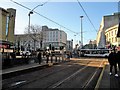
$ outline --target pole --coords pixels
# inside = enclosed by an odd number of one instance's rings
[[[82,20],[83,16],[80,16],[81,20],[81,49],[83,46],[83,35],[82,24]]]
[[[29,18],[28,29],[28,35],[30,32],[30,13],[28,14]]]

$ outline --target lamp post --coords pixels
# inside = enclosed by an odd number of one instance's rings
[[[33,14],[33,11],[30,11],[28,15],[29,16],[29,20],[28,29],[28,35],[30,32],[30,14]]]
[[[44,4],[40,4],[35,7],[30,11],[28,15],[29,17],[29,22],[28,29],[29,27],[28,31],[29,29],[28,33],[30,30],[30,14],[33,14],[33,12],[37,7],[45,5],[47,2],[42,3]]]
[[[83,31],[82,28],[83,30],[82,25],[82,20],[83,16],[80,16],[81,20],[81,49],[83,46]]]
[[[30,14],[33,14],[34,9],[35,9],[40,6],[42,6],[46,3],[38,5],[31,10],[28,15],[29,17],[28,30],[28,36],[30,33]],[[30,42],[29,44],[29,50],[30,48]],[[34,49],[35,51],[35,46]],[[35,42],[34,43],[35,45]]]
[[[76,47],[76,35],[74,35],[74,43]]]

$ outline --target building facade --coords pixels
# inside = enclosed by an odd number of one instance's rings
[[[67,40],[67,35],[63,30],[53,29],[46,27],[48,26],[44,26],[42,27],[43,37],[43,46],[44,48],[49,47],[50,43],[53,48],[53,46],[57,49],[59,49],[60,46],[64,46],[65,48]]]
[[[0,25],[2,25],[0,29],[0,40],[3,41],[8,41],[14,43],[14,34],[15,22],[16,10],[12,8],[9,8],[6,10],[2,8],[0,8],[0,22],[1,24]]]
[[[111,27],[107,29],[106,29],[105,33],[106,39],[106,44],[110,44],[116,46],[118,46],[120,43],[120,41],[118,37],[117,36],[118,29],[118,25],[114,25],[116,26]]]
[[[42,37],[43,35],[42,40],[41,42],[40,40],[36,38],[38,40],[34,41],[30,36],[31,35],[26,34],[20,35],[15,35],[15,39],[16,47],[17,49],[19,46],[20,50],[24,51],[25,49],[25,51],[34,50],[41,49],[45,49],[50,46],[50,43],[52,48],[54,45],[54,48],[58,49],[61,47],[59,46],[64,46],[64,47],[66,46],[67,36],[67,35],[64,31],[56,29],[51,29],[46,26],[42,26]],[[39,36],[41,34],[38,34],[38,38]]]
[[[116,31],[118,28],[117,26],[114,30],[114,27],[118,25],[119,23],[119,17],[120,13],[115,13],[112,15],[108,15],[103,17],[101,22],[99,30],[97,36],[97,41],[96,39],[97,43],[97,47],[100,48],[105,48],[108,41],[112,41],[110,40],[108,40],[108,36],[107,35],[109,35],[110,38],[109,39],[112,37],[113,38],[111,35],[113,34],[109,34],[108,33],[108,31],[110,31],[109,33],[111,32],[110,29],[112,28],[112,33],[115,29],[116,32],[115,34],[118,32]],[[114,39],[116,36],[117,35],[114,35]]]
[[[67,40],[66,46],[66,50],[71,51],[73,50],[73,40]]]

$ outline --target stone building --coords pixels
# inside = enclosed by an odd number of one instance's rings
[[[14,32],[15,24],[16,10],[12,8],[8,8],[6,11],[4,8],[0,8],[0,43],[2,43],[1,46],[2,48],[4,44],[4,47],[7,43],[12,44],[14,44]]]
[[[15,35],[16,49],[19,45],[20,49],[21,51],[21,49],[26,51],[30,50],[45,49],[51,45],[52,48],[54,45],[54,48],[58,49],[61,47],[59,46],[64,46],[65,48],[67,39],[67,34],[63,31],[61,30],[48,28],[47,26],[42,26],[42,35],[41,39],[42,38],[40,42],[39,38],[36,38],[36,39],[35,43],[34,40],[30,37],[29,36],[31,35],[25,34],[19,35]],[[37,34],[37,36],[40,36],[40,34]]]
[[[116,37],[117,38],[116,36],[118,30],[119,19],[118,15],[119,17],[120,13],[113,13],[115,14],[104,16],[103,16],[100,26],[97,36],[97,47],[100,48],[105,48],[108,41],[110,41],[110,43],[115,45],[115,43],[114,44],[112,40],[109,39],[113,36],[110,35],[113,35],[113,34],[109,34],[109,38],[108,35],[108,33],[112,33],[112,31],[114,34],[114,40],[114,42]],[[115,32],[116,32],[115,34],[114,32]]]

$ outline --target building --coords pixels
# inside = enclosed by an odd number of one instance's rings
[[[43,46],[44,48],[49,47],[50,43],[53,48],[53,46],[57,49],[61,48],[60,47],[60,46],[64,46],[65,47],[66,46],[67,38],[67,34],[63,31],[61,30],[48,28],[47,26],[43,26],[42,28],[43,36]]]
[[[15,45],[16,49],[18,49],[22,51],[36,50],[40,48],[39,43],[40,42],[34,42],[34,40],[27,34],[18,34],[20,35],[15,35]],[[35,44],[35,48],[34,46]]]
[[[6,28],[7,16],[8,12],[4,9],[2,8],[0,8],[0,26],[1,24],[0,29],[0,40],[6,40]]]
[[[73,40],[67,40],[66,46],[66,50],[71,51],[73,50]]]
[[[116,29],[117,31],[118,26],[117,28],[113,28],[115,27],[119,24],[119,20],[118,15],[119,17],[120,13],[113,13],[115,14],[104,16],[103,16],[100,26],[97,36],[97,47],[100,48],[105,48],[108,41],[112,41],[111,40],[108,40],[108,36],[105,35],[108,35],[108,33],[112,33],[114,31],[115,32],[116,30],[116,32],[115,35],[117,33]],[[112,37],[113,38],[111,35],[112,35],[114,34],[109,34],[109,36],[110,38],[109,39]],[[110,30],[112,27],[112,31]],[[113,42],[112,43],[113,45]]]
[[[12,8],[9,8],[6,10],[2,8],[0,8],[0,26],[1,24],[0,29],[0,39],[1,47],[7,47],[5,45],[9,44],[10,45],[14,43],[14,32],[15,24],[16,10]]]
[[[63,31],[61,30],[48,28],[47,26],[42,26],[42,37],[41,37],[42,39],[43,40],[39,40],[39,38],[36,38],[36,41],[35,41],[29,36],[32,36],[32,34],[30,35],[26,34],[20,35],[15,35],[16,48],[20,48],[20,50],[26,50],[24,51],[32,50],[36,50],[42,48],[40,49],[45,49],[51,45],[51,47],[53,47],[57,49],[61,48],[60,47],[60,46],[64,46],[65,48],[67,39],[67,34]],[[37,34],[37,37],[39,37],[40,35],[41,34]]]
[[[96,41],[97,40],[92,40],[94,41],[90,40],[89,43],[89,44],[84,45],[83,48],[86,49],[96,49],[97,48]]]
[[[118,26],[119,25],[114,25],[116,26],[111,27],[107,29],[106,29],[105,33],[106,39],[106,45],[111,45],[109,44],[116,46],[118,46],[120,43],[120,41],[118,37],[117,39]]]

